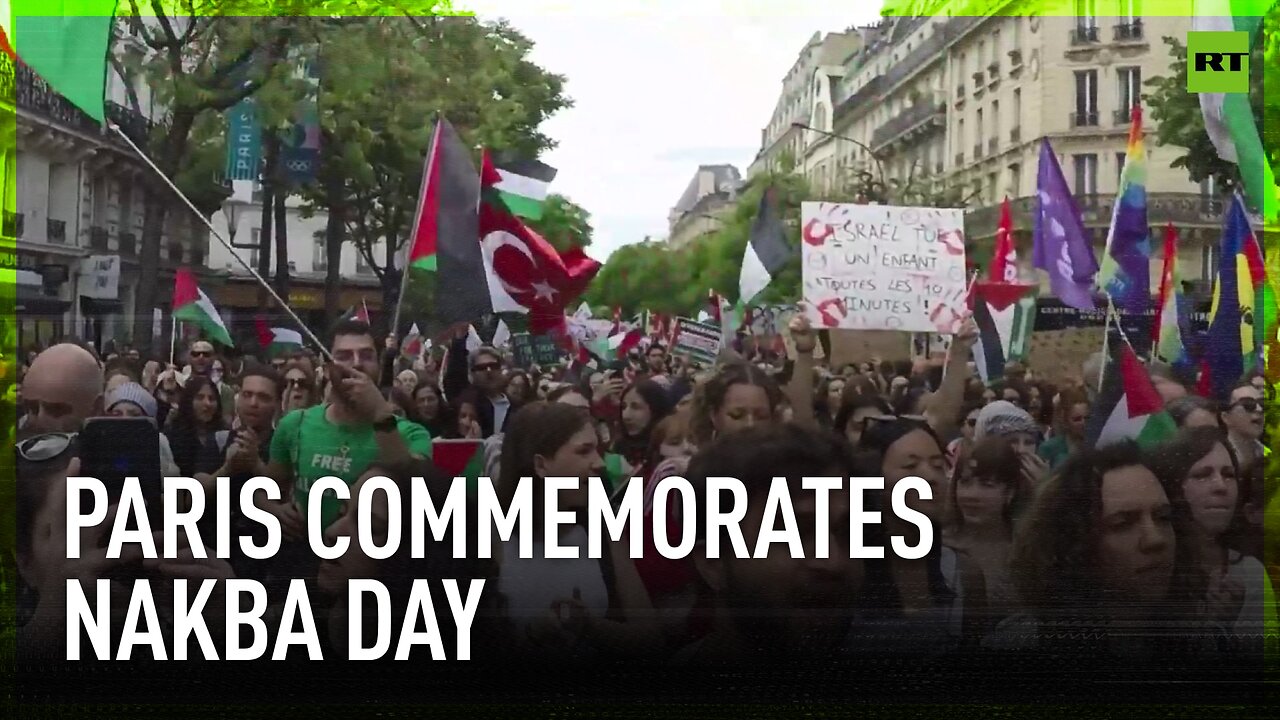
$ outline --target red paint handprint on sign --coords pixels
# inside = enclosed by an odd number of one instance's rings
[[[802,234],[805,242],[810,245],[816,247],[824,245],[826,239],[834,234],[835,230],[830,224],[823,223],[816,219],[811,219],[805,226]],[[820,235],[814,230],[820,224],[824,231]]]

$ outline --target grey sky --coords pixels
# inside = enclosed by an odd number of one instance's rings
[[[541,66],[567,76],[567,91],[577,105],[550,118],[543,127],[560,145],[540,158],[560,170],[551,190],[564,194],[591,212],[596,236],[588,253],[603,261],[615,248],[653,236],[666,236],[666,215],[701,163],[732,163],[744,172],[759,146],[760,129],[769,121],[784,76],[814,31],[830,32],[875,20],[880,2],[839,3],[828,0],[789,0],[784,4],[747,0],[459,0],[459,4],[485,18],[504,17],[536,43],[532,58]]]

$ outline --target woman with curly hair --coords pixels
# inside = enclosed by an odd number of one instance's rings
[[[1211,640],[1206,646],[1204,628],[1193,588],[1188,581],[1187,545],[1175,533],[1173,502],[1135,444],[1127,442],[1074,454],[1042,488],[1015,536],[1011,567],[1021,612],[1005,620],[987,642],[993,649],[1034,651],[1036,657],[1061,653],[1079,654],[1092,662],[1189,659],[1217,646]]]

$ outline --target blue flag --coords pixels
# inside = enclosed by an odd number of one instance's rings
[[[1067,185],[1058,162],[1047,139],[1041,145],[1037,184],[1038,197],[1033,239],[1033,265],[1048,272],[1052,292],[1067,305],[1083,311],[1094,311],[1094,279],[1099,267],[1077,205]]]
[[[1227,208],[1221,243],[1220,261],[1216,282],[1204,357],[1210,372],[1213,398],[1225,400],[1245,372],[1245,356],[1253,351],[1254,296],[1244,244],[1251,231],[1243,203],[1238,194]]]

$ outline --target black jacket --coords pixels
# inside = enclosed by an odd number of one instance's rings
[[[467,337],[453,339],[450,346],[443,381],[443,387],[447,400],[456,416],[459,400],[463,393],[472,388],[469,375],[469,353],[466,346]],[[509,408],[501,428],[494,428],[495,411],[491,400],[476,388],[475,390],[477,409],[483,438],[487,438],[498,432],[504,432],[516,409],[514,402]]]

